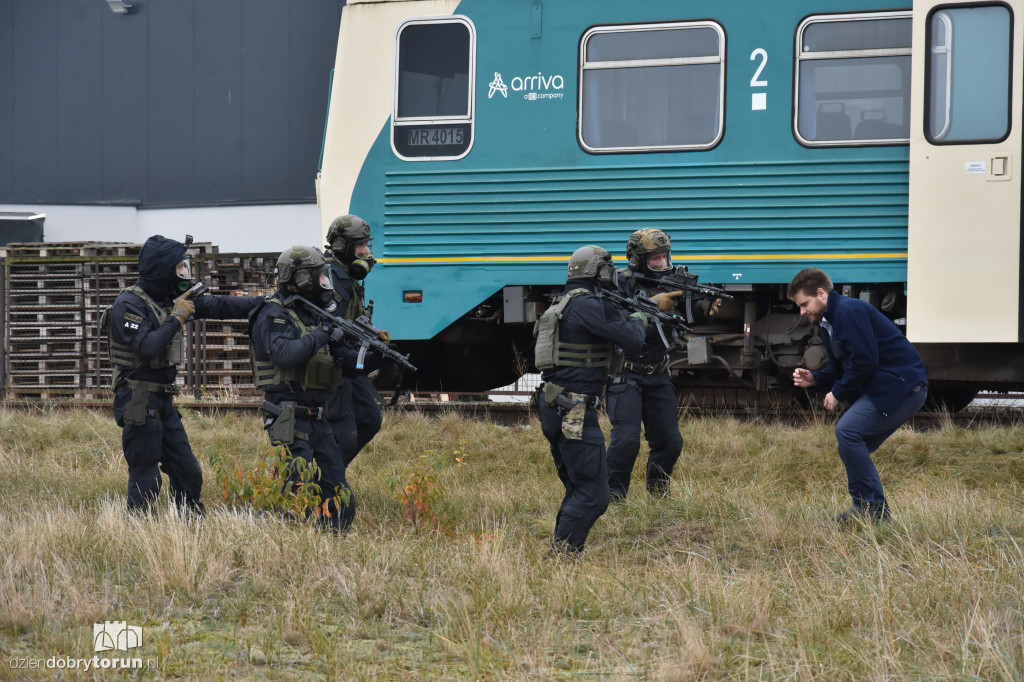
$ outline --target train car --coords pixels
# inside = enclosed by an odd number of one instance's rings
[[[657,227],[672,236],[673,261],[732,293],[718,318],[681,342],[670,368],[683,396],[714,403],[787,399],[793,367],[822,364],[820,339],[785,297],[786,284],[804,266],[822,267],[845,294],[870,301],[905,331],[927,360],[933,390],[955,408],[982,390],[1024,386],[1020,164],[1024,0],[961,3],[926,0],[889,4],[884,0],[790,0],[786,2],[689,0],[350,0],[343,12],[318,187],[323,231],[338,214],[355,213],[373,225],[378,263],[366,282],[377,323],[414,354],[418,386],[479,391],[508,383],[530,368],[532,323],[565,279],[567,257],[581,244],[600,244],[624,264],[626,240],[636,228]]]

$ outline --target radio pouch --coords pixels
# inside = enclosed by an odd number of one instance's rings
[[[581,440],[583,436],[583,431],[586,408],[585,396],[578,396],[579,399],[565,412],[562,421],[562,429],[563,437],[569,440]],[[578,394],[571,394],[575,396]]]
[[[145,425],[148,414],[148,406],[150,391],[144,386],[138,386],[132,390],[131,396],[124,409],[123,418],[125,424],[136,426]]]

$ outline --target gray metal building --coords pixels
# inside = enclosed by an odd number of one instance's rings
[[[0,0],[0,210],[46,213],[46,241],[98,240],[139,241],[158,231],[180,239],[186,231],[229,251],[281,250],[281,229],[319,241],[314,181],[318,164],[343,0]]]

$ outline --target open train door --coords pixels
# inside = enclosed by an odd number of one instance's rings
[[[966,368],[974,363],[994,365],[990,352],[1014,362],[1024,340],[1024,298],[1022,294],[1021,178],[1024,174],[1024,151],[1022,147],[1022,52],[1024,48],[1024,0],[967,3],[915,0],[913,7],[913,104],[911,109],[908,271],[908,336],[923,352],[933,378],[967,381],[980,375]],[[997,372],[986,377],[995,381],[1016,380]]]

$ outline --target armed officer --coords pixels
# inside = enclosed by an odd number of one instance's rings
[[[363,282],[375,263],[372,253],[371,229],[368,223],[355,215],[344,215],[334,220],[328,229],[325,259],[331,266],[336,308],[332,312],[351,321],[369,313],[365,304],[365,287]],[[382,423],[382,413],[378,400],[378,393],[368,375],[375,369],[378,359],[368,352],[363,367],[345,366],[346,380],[338,393],[331,397],[331,420],[337,434],[342,429],[355,433],[350,444],[342,444],[346,467],[380,430]],[[390,335],[382,330],[379,337],[386,343],[390,341]]]
[[[543,433],[548,440],[558,475],[565,488],[565,495],[557,514],[552,552],[573,555],[581,553],[590,529],[607,508],[609,500],[608,476],[604,437],[599,425],[597,412],[609,373],[617,356],[616,345],[635,351],[643,344],[649,317],[640,311],[627,316],[625,311],[596,295],[602,288],[615,289],[616,271],[609,253],[601,247],[589,245],[577,249],[569,259],[567,284],[535,325],[535,361],[544,382],[538,394],[540,418]]]
[[[261,298],[206,295],[192,300],[192,264],[185,244],[156,234],[148,239],[139,253],[137,283],[121,292],[103,317],[103,326],[107,328],[109,358],[114,367],[113,377],[115,422],[122,428],[123,453],[129,470],[127,505],[131,511],[146,509],[156,498],[161,486],[161,469],[167,475],[174,502],[186,510],[201,513],[202,472],[173,401],[177,368],[184,360],[184,327],[189,318],[245,319]]]
[[[608,413],[612,426],[608,456],[610,493],[613,501],[623,499],[627,494],[633,469],[640,449],[641,421],[644,427],[650,450],[646,474],[647,490],[653,494],[667,494],[671,474],[683,448],[676,394],[667,373],[669,350],[652,326],[641,348],[626,351],[622,370],[614,376],[608,389]],[[634,298],[639,291],[660,299],[659,309],[667,313],[677,307],[682,292],[669,290],[658,285],[641,282],[640,277],[650,281],[672,270],[670,237],[662,231],[650,227],[633,232],[627,243],[628,266],[619,271],[619,294]],[[721,300],[705,298],[694,312],[696,317],[707,318],[717,312]]]
[[[320,498],[328,502],[329,517],[320,517],[319,522],[336,530],[347,528],[355,517],[355,499],[345,477],[345,461],[329,420],[328,399],[342,384],[341,358],[345,351],[340,331],[322,327],[305,308],[293,302],[292,296],[300,296],[319,306],[330,305],[334,295],[330,266],[315,246],[294,246],[281,253],[277,263],[278,291],[249,317],[250,347],[255,385],[264,390],[266,399],[260,412],[272,444],[287,446],[293,458],[316,463],[320,471]],[[299,478],[298,471],[292,471],[288,480],[294,484]]]

